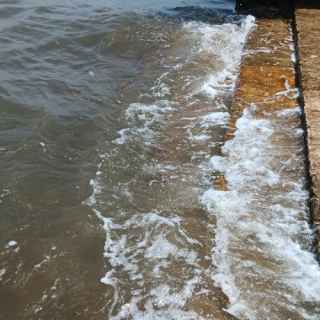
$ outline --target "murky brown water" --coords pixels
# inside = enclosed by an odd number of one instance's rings
[[[225,319],[234,319],[226,310],[231,301],[230,312],[240,315],[241,319],[264,319],[266,312],[274,319],[302,318],[306,309],[314,320],[319,309],[316,292],[319,285],[314,280],[319,271],[309,251],[311,233],[307,224],[306,192],[304,182],[302,139],[299,135],[299,111],[283,114],[270,114],[259,120],[250,107],[240,120],[237,133],[232,141],[225,144],[225,135],[228,128],[230,102],[245,39],[253,21],[249,18],[232,17],[231,13],[195,7],[200,2],[180,3],[109,3],[72,1],[68,5],[64,2],[10,1],[0,3],[0,39],[3,44],[0,49],[0,175],[0,319]],[[287,256],[270,244],[270,234],[274,235],[276,243],[294,244]],[[298,258],[302,254],[315,278],[300,274],[305,267]],[[313,282],[308,298],[303,284],[304,280]],[[217,1],[214,7],[226,8],[227,3]],[[284,261],[296,261],[291,270]],[[259,294],[271,308],[259,303]],[[260,227],[261,239],[253,231]],[[211,188],[214,183],[220,186],[219,191]],[[269,225],[264,225],[264,217],[268,217]],[[226,189],[222,173],[229,184]]]

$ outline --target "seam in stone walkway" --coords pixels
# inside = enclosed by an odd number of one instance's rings
[[[308,155],[309,161],[309,170],[311,181],[311,190],[312,194],[311,203],[312,223],[315,230],[315,249],[319,261],[320,245],[320,40],[320,9],[302,8],[295,9],[295,19],[299,52],[299,64],[301,79],[301,87],[304,105],[305,120],[306,126]]]

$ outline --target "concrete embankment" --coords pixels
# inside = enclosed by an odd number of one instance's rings
[[[264,6],[258,5],[253,5],[253,1],[237,1],[236,8],[240,14],[250,14],[256,16],[256,27],[250,34],[246,44],[241,64],[240,71],[232,104],[231,112],[231,119],[229,125],[229,129],[226,135],[226,140],[231,139],[234,134],[236,121],[238,120],[245,108],[252,104],[259,104],[258,112],[262,113],[267,110],[279,110],[297,106],[298,100],[293,90],[288,94],[278,94],[293,89],[296,83],[295,68],[295,64],[292,58],[294,54],[294,47],[291,27],[293,23],[291,19],[283,17],[278,8],[273,7],[268,9]],[[227,190],[226,183],[223,176],[218,176],[215,182],[216,187],[222,190]],[[272,21],[273,16],[277,18]]]
[[[257,15],[257,28],[252,34],[247,45],[248,54],[243,59],[238,85],[233,106],[235,122],[245,106],[251,103],[258,103],[260,112],[292,107],[299,105],[303,108],[304,113],[302,118],[305,134],[308,176],[310,183],[311,199],[310,203],[311,211],[311,223],[315,231],[315,242],[314,249],[319,259],[320,245],[320,133],[319,129],[320,121],[320,57],[318,40],[320,36],[320,5],[312,1],[287,1],[256,1],[245,0],[237,2],[237,7],[240,13]],[[298,97],[294,87],[298,87],[300,94]],[[254,52],[254,55],[250,55],[250,51]],[[287,94],[278,94],[285,91]]]
[[[240,319],[307,319],[306,312],[318,315],[318,264],[311,250],[313,243],[312,231],[308,223],[310,219],[308,184],[308,161],[304,136],[303,102],[300,96],[297,61],[298,63],[296,33],[293,15],[282,14],[273,9],[269,11],[250,12],[257,17],[254,28],[247,39],[239,72],[239,76],[230,111],[230,118],[224,144],[221,149],[221,155],[215,155],[209,160],[212,169],[224,175],[217,177],[215,187],[206,194],[205,200],[210,203],[210,199],[217,218],[217,237],[215,255],[218,267],[219,276],[217,280],[230,299],[229,311]],[[311,298],[307,292],[315,292]]]
[[[239,76],[238,85],[233,104],[233,117],[235,121],[246,106],[253,104],[259,104],[258,114],[266,111],[286,109],[296,107],[298,102],[295,87],[295,68],[291,58],[293,53],[292,51],[291,22],[288,20],[281,20],[257,19],[255,31],[249,37]]]
[[[315,247],[319,259],[320,247],[320,129],[320,52],[320,47],[319,43],[320,33],[320,8],[305,7],[304,5],[299,5],[295,11],[295,16],[299,54],[300,74],[300,81],[305,114],[305,118],[307,134],[307,142],[312,195],[311,202],[312,221],[316,234],[316,239]]]

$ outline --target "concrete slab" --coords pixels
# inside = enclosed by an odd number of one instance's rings
[[[296,107],[298,105],[297,96],[295,89],[296,78],[295,77],[295,68],[291,58],[292,54],[291,20],[283,19],[277,19],[273,20],[267,19],[257,19],[256,28],[251,34],[248,40],[240,70],[240,74],[232,107],[233,112],[232,121],[235,122],[239,117],[244,109],[251,104],[259,104],[258,114],[267,111],[272,111]],[[233,136],[230,131],[227,136]]]
[[[301,78],[302,91],[304,99],[304,105],[307,134],[308,152],[312,192],[313,194],[311,204],[312,208],[313,222],[317,236],[316,243],[318,255],[320,251],[320,162],[320,41],[320,9],[303,9],[301,8],[296,10],[295,14],[296,20],[296,26],[298,33],[298,40],[300,60]]]

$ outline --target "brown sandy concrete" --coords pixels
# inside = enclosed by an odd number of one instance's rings
[[[291,60],[292,50],[289,48],[292,43],[291,30],[290,32],[291,21],[283,19],[257,19],[255,29],[250,35],[246,46],[236,90],[232,106],[231,128],[235,127],[235,123],[245,108],[253,104],[257,105],[257,116],[261,115],[265,112],[293,108],[298,105],[297,96],[295,89],[295,68],[294,64]],[[229,136],[233,136],[233,128],[228,132]],[[289,87],[290,91],[286,92]]]
[[[317,235],[316,248],[319,257],[320,248],[319,244],[320,234],[320,9],[308,9],[298,8],[295,13],[296,19],[296,25],[298,33],[298,41],[300,60],[301,79],[302,91],[304,99],[305,121],[306,119],[309,161],[312,190],[313,195],[311,203],[312,207],[313,222]]]
[[[291,28],[292,22],[290,19],[277,18],[279,19],[257,18],[255,30],[249,35],[241,64],[240,71],[231,109],[231,116],[229,126],[229,130],[226,135],[225,140],[233,138],[236,126],[236,122],[241,116],[245,108],[254,105],[256,108],[256,117],[264,118],[265,114],[297,107],[299,105],[298,96],[298,91],[296,87],[296,80],[295,63],[292,58],[294,45]],[[219,177],[214,185],[222,190],[227,190],[227,183],[223,177]],[[297,126],[302,125],[301,120],[298,116],[297,119],[291,120],[296,122]],[[286,146],[286,141],[273,141],[282,145]]]

